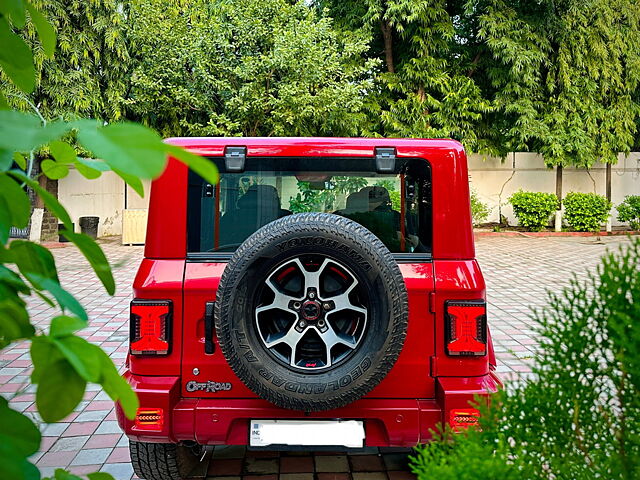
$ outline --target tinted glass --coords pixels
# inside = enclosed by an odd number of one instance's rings
[[[223,159],[213,159],[220,171],[219,185],[210,185],[192,171],[189,176],[188,221],[188,252],[232,252],[250,235],[262,226],[284,216],[302,212],[328,212],[349,218],[368,228],[394,253],[429,253],[431,249],[431,192],[430,171],[427,161],[416,159],[396,161],[396,172],[392,174],[377,174],[374,159],[298,158],[264,158],[248,157],[243,173],[232,173],[225,171]]]

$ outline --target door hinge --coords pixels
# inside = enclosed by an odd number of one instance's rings
[[[205,324],[205,354],[213,354],[215,350],[214,335],[214,314],[213,316],[215,302],[206,302],[205,307],[204,326]]]

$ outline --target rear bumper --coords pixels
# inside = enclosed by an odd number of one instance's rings
[[[172,443],[189,440],[208,445],[246,445],[249,437],[249,420],[254,419],[337,419],[356,419],[365,421],[366,446],[409,447],[430,440],[430,431],[436,428],[438,424],[448,421],[452,409],[469,408],[469,402],[473,402],[476,395],[487,397],[499,389],[500,381],[493,372],[487,375],[478,377],[443,377],[437,378],[436,399],[386,399],[364,398],[340,409],[308,414],[279,408],[261,399],[180,399],[180,377],[164,377],[138,376],[126,372],[125,377],[138,394],[141,407],[163,409],[163,425],[152,431],[135,425],[133,421],[126,419],[118,404],[116,408],[118,422],[128,437],[136,441]]]

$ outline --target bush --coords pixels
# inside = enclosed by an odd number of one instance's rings
[[[612,205],[604,196],[593,193],[584,193],[570,192],[563,201],[565,209],[564,216],[567,223],[576,231],[588,231],[595,232],[600,231],[601,224],[606,221]]]
[[[534,192],[527,192],[520,190],[512,195],[508,200],[512,204],[515,216],[518,220],[519,225],[524,227],[532,231],[539,231],[549,224],[550,217],[558,208],[558,203],[556,195],[550,193]]]
[[[483,222],[488,218],[490,211],[488,205],[480,200],[476,191],[472,188],[470,191],[470,198],[471,206],[472,222],[474,226],[479,224]]]
[[[437,435],[434,442],[418,448],[411,467],[419,480],[500,479],[509,480],[594,479],[627,480],[640,478],[640,330],[634,325],[640,314],[640,239],[634,239],[617,253],[606,255],[597,271],[581,282],[574,278],[561,294],[550,293],[548,306],[534,315],[531,322],[542,339],[530,379],[501,392],[492,401],[491,407],[482,406],[481,428],[454,435],[449,429]]]
[[[617,207],[618,214],[617,219],[622,222],[628,222],[632,230],[636,231],[640,230],[640,195],[631,195],[625,197],[624,201],[619,205]]]

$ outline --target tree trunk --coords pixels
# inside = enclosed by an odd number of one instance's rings
[[[395,69],[393,55],[393,47],[392,28],[390,24],[385,20],[381,20],[380,25],[381,31],[383,36],[384,44],[384,48],[385,60],[387,67],[388,73],[394,73]]]
[[[607,162],[606,165],[606,197],[609,202],[611,202],[611,181],[612,167],[611,163]],[[606,225],[606,231],[611,233],[612,229],[612,224],[611,215],[609,215]]]
[[[563,167],[560,163],[556,168],[556,195],[558,199],[558,203],[559,207],[556,212],[555,221],[555,231],[560,232],[562,229],[562,215],[561,211],[562,205],[562,183],[563,179],[562,177],[563,171]]]

